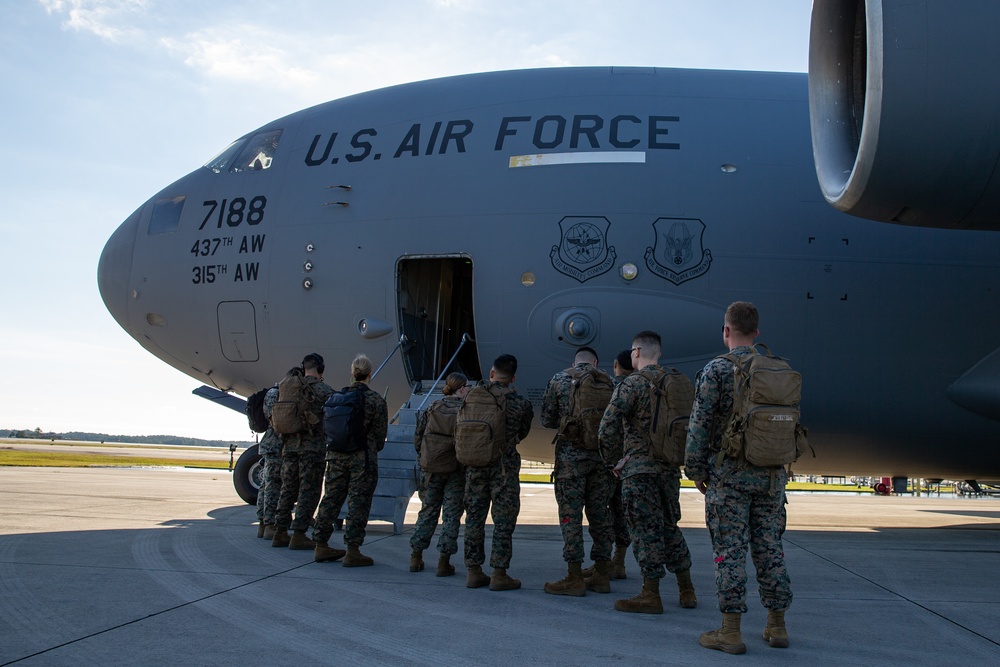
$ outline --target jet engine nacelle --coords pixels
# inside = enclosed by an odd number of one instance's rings
[[[843,212],[873,220],[928,227],[1000,231],[1000,85],[1000,42],[995,33],[1000,17],[1000,4],[992,0],[814,0],[809,51],[809,96],[814,159],[819,182],[827,202]]]

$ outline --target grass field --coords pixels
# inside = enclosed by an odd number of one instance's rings
[[[92,466],[111,467],[145,467],[158,466],[191,467],[228,470],[228,460],[212,461],[193,459],[164,458],[108,455],[67,452],[48,452],[22,451],[10,449],[0,449],[0,466],[41,467],[88,467]]]

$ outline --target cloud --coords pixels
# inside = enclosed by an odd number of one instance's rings
[[[130,23],[138,16],[145,14],[148,6],[148,0],[38,0],[39,4],[44,8],[49,15],[57,15],[66,17],[62,24],[63,29],[91,33],[110,42],[118,42],[126,40],[136,39],[142,36],[143,31]]]

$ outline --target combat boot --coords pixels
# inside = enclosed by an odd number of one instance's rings
[[[455,574],[455,567],[450,562],[450,555],[445,553],[440,554],[440,555],[437,567],[436,576],[440,577],[451,576]]]
[[[625,567],[625,559],[628,546],[629,545],[621,546],[616,545],[614,555],[612,561],[611,579],[622,580],[627,578]]]
[[[636,613],[663,614],[663,607],[659,592],[659,579],[653,579],[645,578],[641,592],[638,595],[626,600],[619,600],[615,602],[614,608],[619,611]]]
[[[347,545],[347,549],[346,554],[343,559],[343,567],[355,567],[372,566],[375,561],[371,558],[362,554],[357,545]]]
[[[263,538],[264,536],[265,525],[262,521],[258,523],[257,530],[257,538]]]
[[[581,563],[568,563],[568,573],[566,577],[558,581],[544,584],[544,592],[555,595],[582,596],[586,594],[587,588],[581,570]]]
[[[316,541],[316,544],[314,552],[314,561],[319,562],[336,561],[342,558],[346,555],[346,550],[329,547],[327,542]]]
[[[785,610],[769,610],[768,615],[767,624],[763,632],[763,639],[767,641],[772,648],[788,648],[789,642],[784,620]]]
[[[316,546],[315,542],[306,537],[304,530],[295,530],[289,539],[288,548],[292,550],[313,550]]]
[[[272,539],[272,547],[289,547],[290,539],[286,528],[280,528],[276,527],[274,536]]]
[[[481,566],[478,565],[468,566],[466,588],[479,588],[490,584],[491,579],[483,571]]]
[[[275,533],[275,525],[273,523],[265,525],[262,537],[266,540],[273,540]]]
[[[591,577],[596,571],[596,562],[588,567],[581,570],[581,574],[585,579]]]
[[[740,631],[741,613],[723,613],[723,620],[722,627],[716,630],[706,632],[701,635],[699,641],[700,645],[704,647],[725,652],[731,654],[742,654],[747,651]]]
[[[585,578],[585,585],[587,590],[591,590],[598,593],[611,593],[610,580],[610,573],[612,566],[612,561],[596,561],[594,568],[594,573],[590,576]]]
[[[424,570],[424,563],[422,559],[422,550],[418,549],[413,549],[411,555],[409,563],[409,572],[418,572]]]
[[[521,581],[513,578],[507,575],[506,568],[494,568],[489,581],[489,589],[492,591],[499,591],[516,590],[521,588]]]
[[[695,608],[697,605],[697,599],[690,574],[690,570],[685,570],[676,573],[679,595],[679,605],[683,608]]]

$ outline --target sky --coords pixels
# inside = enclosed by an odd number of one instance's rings
[[[805,0],[616,0],[282,0],[4,0],[0,34],[0,119],[5,136],[0,154],[0,428],[138,435],[169,435],[241,441],[252,440],[245,417],[190,394],[200,383],[152,357],[119,327],[103,305],[95,278],[104,243],[123,220],[158,190],[205,163],[233,140],[277,118],[318,103],[391,85],[472,72],[566,66],[645,66],[806,72],[811,1]]]

